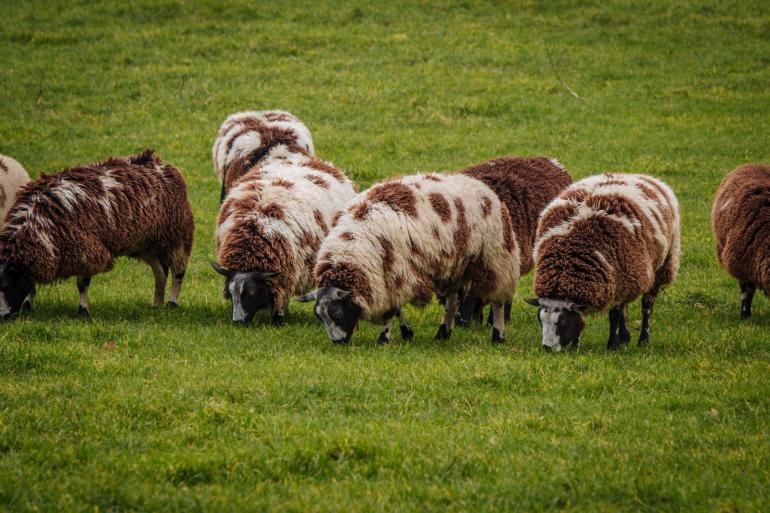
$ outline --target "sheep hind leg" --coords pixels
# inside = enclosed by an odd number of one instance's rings
[[[494,303],[491,305],[492,325],[492,344],[502,344],[505,340],[504,333],[505,335],[505,326],[504,303]]]
[[[631,335],[628,328],[627,324],[628,318],[628,310],[627,305],[624,305],[621,312],[619,323],[619,339],[620,343],[625,345],[629,343],[631,339]]]
[[[184,268],[180,270],[172,269],[172,283],[170,292],[169,299],[167,306],[172,308],[179,307],[179,298],[181,291],[182,286],[186,272]]]
[[[88,289],[90,285],[91,279],[90,275],[83,277],[77,277],[77,286],[80,296],[79,300],[78,315],[82,317],[90,317],[90,309],[88,295]]]
[[[446,301],[442,324],[439,327],[437,334],[435,338],[439,340],[446,340],[450,338],[459,304],[458,292],[452,291],[447,295]]]
[[[610,331],[607,346],[609,350],[615,350],[620,348],[620,327],[621,319],[623,316],[623,311],[622,306],[618,305],[610,309],[609,314],[609,325]]]
[[[750,317],[752,313],[752,303],[755,291],[756,291],[756,285],[750,282],[740,282],[741,296],[741,310],[740,315],[741,319],[746,319]]]
[[[285,325],[285,318],[288,312],[288,297],[281,295],[275,299],[275,302],[271,318],[271,324],[276,327],[279,327]]]
[[[148,262],[153,272],[155,281],[153,307],[162,307],[164,303],[166,283],[167,283],[168,271],[168,267],[164,265],[157,259],[153,259]]]
[[[638,342],[638,346],[646,346],[649,342],[649,330],[652,313],[655,300],[655,295],[651,293],[642,295],[642,324],[640,336]]]
[[[383,328],[378,338],[378,344],[383,345],[388,344],[391,339],[391,328],[394,317],[391,317],[386,320]]]

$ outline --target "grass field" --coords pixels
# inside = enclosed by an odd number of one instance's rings
[[[743,162],[768,161],[770,109],[770,4],[762,1],[422,2],[239,2],[4,2],[0,6],[0,152],[18,159],[34,174],[152,147],[186,174],[197,225],[194,253],[179,311],[153,310],[151,271],[137,262],[121,261],[113,272],[93,279],[91,321],[78,319],[75,281],[41,289],[34,314],[0,326],[0,511],[703,511],[744,512],[770,509],[770,301],[758,296],[751,321],[738,321],[739,287],[717,267],[709,225],[709,206],[722,175]],[[482,328],[454,332],[451,342],[433,341],[440,308],[406,309],[417,333],[412,343],[374,344],[379,328],[364,324],[349,347],[333,347],[308,306],[294,305],[285,328],[267,327],[265,314],[249,329],[231,326],[220,279],[209,267],[219,190],[209,158],[218,124],[232,111],[264,108],[290,109],[311,127],[319,156],[335,162],[364,188],[383,177],[425,170],[455,169],[503,154],[554,155],[578,178],[606,170],[644,172],[663,178],[678,192],[683,214],[683,261],[679,279],[657,302],[650,348],[606,352],[607,318],[591,318],[578,354],[547,354],[541,351],[535,311],[517,299],[504,347],[492,347]],[[531,276],[521,282],[520,297],[531,295]],[[639,308],[633,307],[631,325],[638,332]],[[554,70],[581,98],[567,92]]]

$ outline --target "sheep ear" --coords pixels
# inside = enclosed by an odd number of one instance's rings
[[[267,282],[271,282],[281,273],[275,272],[259,272],[258,274],[257,272],[255,278],[259,281]]]
[[[589,307],[586,305],[579,304],[575,304],[570,307],[570,310],[579,313],[581,313]]]
[[[219,265],[217,262],[213,261],[211,263],[212,268],[218,273],[224,276],[229,278],[231,275],[231,271],[228,270]]]
[[[539,298],[528,298],[523,300],[530,305],[538,307],[540,306]]]
[[[318,294],[319,296],[320,289],[316,289],[316,290],[307,294],[306,295],[295,298],[296,301],[305,303],[308,302],[312,302],[318,299]]]

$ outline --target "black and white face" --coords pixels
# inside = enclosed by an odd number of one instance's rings
[[[539,306],[538,317],[542,330],[542,345],[544,349],[557,352],[570,346],[578,347],[582,331],[585,325],[581,311],[583,307],[568,301],[545,299],[526,300],[530,305]]]
[[[316,301],[314,308],[315,316],[322,321],[331,340],[338,344],[347,344],[362,313],[361,307],[354,302],[350,292],[334,287],[324,287],[297,299],[297,301],[304,302]]]
[[[226,270],[217,265],[212,264],[215,270],[226,278],[225,285],[225,296],[232,302],[232,321],[248,325],[252,320],[257,311],[264,308],[272,307],[274,303],[274,296],[270,283],[278,273],[267,273],[255,271],[249,272]]]
[[[12,263],[0,263],[0,318],[6,319],[16,315],[22,310],[31,308],[32,300],[35,294],[35,287],[33,281],[23,273]]]

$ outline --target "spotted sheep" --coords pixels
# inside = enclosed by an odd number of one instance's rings
[[[329,230],[334,216],[355,194],[354,186],[344,174],[330,163],[315,158],[309,132],[297,118],[285,112],[270,111],[265,113],[248,112],[231,115],[222,126],[214,146],[215,167],[224,175],[225,198],[218,215],[216,233],[217,261],[212,263],[213,268],[225,277],[225,297],[232,301],[232,321],[249,324],[258,309],[271,307],[273,325],[283,325],[290,297],[307,292],[313,285],[313,269],[318,248]]]
[[[642,322],[639,345],[649,342],[649,324],[655,299],[660,290],[674,281],[678,270],[680,257],[680,218],[676,196],[666,184],[650,176],[627,174],[604,174],[583,179],[569,187],[545,209],[540,218],[534,252],[536,270],[534,284],[537,299],[527,300],[531,304],[539,307],[538,317],[542,327],[542,343],[544,348],[557,351],[570,346],[577,348],[584,325],[583,313],[608,310],[610,325],[608,349],[616,349],[631,340],[627,325],[627,305],[642,295]]]
[[[7,214],[14,202],[16,194],[30,179],[26,171],[20,163],[14,159],[6,156],[0,155],[0,224],[4,224]]]
[[[141,154],[123,158],[112,157],[100,163],[79,166],[40,178],[27,184],[19,193],[15,204],[8,214],[7,223],[0,232],[0,316],[8,317],[31,305],[37,284],[45,284],[75,276],[80,294],[79,314],[89,315],[88,289],[92,276],[111,270],[115,257],[126,256],[143,261],[151,267],[155,278],[154,305],[162,307],[169,269],[173,276],[169,306],[177,306],[192,243],[194,223],[183,177],[174,166],[166,165],[149,149]]]
[[[432,300],[434,291],[447,297],[444,315],[436,337],[449,338],[458,306],[458,292],[467,282],[473,294],[492,304],[495,313],[492,334],[493,343],[503,342],[504,332],[503,304],[514,296],[522,262],[521,249],[507,208],[492,188],[482,181],[466,174],[452,174],[420,174],[387,181],[374,186],[351,202],[321,246],[315,272],[317,290],[297,300],[316,301],[314,311],[324,324],[330,338],[336,343],[348,343],[359,318],[386,325],[379,342],[388,342],[391,322],[408,302],[422,307]]]
[[[554,159],[546,157],[516,157],[508,156],[481,163],[464,169],[462,173],[482,181],[494,191],[508,210],[520,249],[521,258],[520,267],[521,276],[529,273],[533,266],[532,249],[534,245],[540,213],[561,191],[572,183],[571,177],[561,163]],[[466,327],[473,319],[481,317],[483,304],[467,289],[461,295],[456,324]],[[511,302],[507,302],[504,309],[505,322],[510,319]],[[493,320],[491,310],[487,324],[493,325]]]
[[[740,316],[745,319],[751,316],[754,293],[758,287],[767,294],[770,293],[770,254],[768,250],[770,239],[770,225],[766,216],[767,207],[770,203],[770,166],[759,164],[750,164],[738,167],[724,178],[718,190],[712,207],[711,218],[712,227],[716,242],[716,250],[719,263],[731,276],[738,280],[741,292]]]

